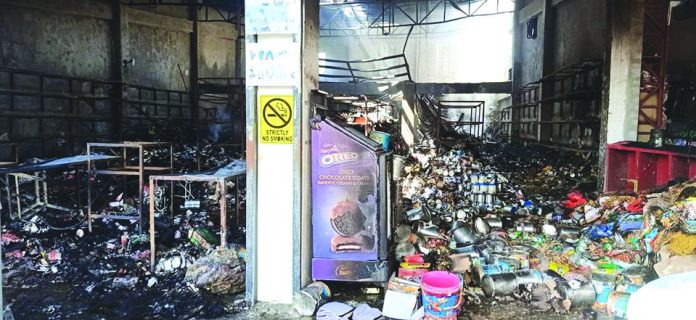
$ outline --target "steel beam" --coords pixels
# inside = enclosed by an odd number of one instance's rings
[[[445,23],[476,16],[492,15],[506,13],[512,13],[514,8],[514,1],[510,0],[383,0],[379,1],[351,1],[340,3],[322,3],[322,10],[329,16],[328,20],[322,22],[320,29],[322,36],[348,36],[364,33],[371,34],[370,29],[379,30],[382,35],[401,34],[416,26],[423,27]],[[428,28],[419,28],[419,31],[428,31]]]
[[[320,82],[320,90],[336,94],[351,95],[358,96],[362,95],[371,96],[382,96],[388,94],[394,94],[402,91],[417,94],[426,94],[439,95],[453,93],[479,93],[502,94],[509,94],[511,91],[511,82],[506,82],[461,83],[424,83],[400,82],[395,84],[367,82],[357,83],[335,82]]]

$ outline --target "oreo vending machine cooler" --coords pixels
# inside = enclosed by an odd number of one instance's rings
[[[390,215],[390,162],[391,154],[385,151],[382,145],[370,139],[357,131],[327,119],[319,122],[313,129],[311,137],[312,169],[312,219],[313,241],[312,278],[318,280],[367,282],[388,282],[387,251]]]

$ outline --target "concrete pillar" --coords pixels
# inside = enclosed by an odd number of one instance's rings
[[[124,35],[127,35],[127,25],[128,23],[126,14],[122,7],[120,0],[112,0],[112,7],[111,34],[113,45],[111,60],[111,80],[122,83],[124,82],[123,67],[123,62],[124,42],[128,42]],[[111,132],[112,138],[117,141],[122,140],[123,128],[123,103],[120,101],[123,97],[124,86],[121,84],[112,86],[112,97],[118,101],[111,101],[111,119],[112,123]]]
[[[643,45],[643,33],[645,0],[613,0],[611,4],[610,24],[611,28],[611,47],[607,122],[601,125],[606,127],[606,140],[602,143],[612,143],[622,141],[637,141],[637,126],[639,114],[639,99]]]
[[[199,74],[198,69],[199,54],[198,9],[195,0],[189,0],[191,1],[188,8],[188,14],[192,24],[192,29],[189,35],[189,44],[190,48],[189,55],[189,97],[191,105],[191,121],[194,132],[196,145],[200,140],[199,115],[200,111],[199,104],[199,87],[198,82]]]
[[[309,139],[310,95],[312,89],[318,88],[319,5],[317,1],[283,0],[246,0],[245,7],[246,58],[247,126],[247,245],[248,249],[247,274],[247,297],[251,302],[258,301],[281,303],[291,303],[293,293],[310,280],[311,244],[309,172]]]
[[[552,0],[544,0],[543,21],[543,30],[542,73],[542,78],[551,74],[555,71],[555,36],[556,12],[552,5]],[[540,103],[537,112],[537,118],[540,123],[538,124],[537,141],[544,143],[548,142],[551,135],[551,126],[541,124],[540,122],[552,120],[554,112],[554,101],[546,101]],[[555,85],[554,81],[542,81],[541,85],[540,96],[541,100],[553,97],[555,89]]]
[[[523,86],[522,81],[522,37],[525,30],[525,25],[520,22],[520,11],[524,6],[524,1],[516,1],[515,6],[513,20],[513,52],[512,59],[513,57],[512,66],[512,94],[511,98],[513,106],[519,103],[517,96],[514,92],[518,89]],[[509,133],[510,137],[517,137],[519,129],[519,111],[512,109],[510,129]]]

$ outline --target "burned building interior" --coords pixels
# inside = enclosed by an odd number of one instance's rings
[[[1,310],[3,319],[550,319],[694,319],[689,300],[696,294],[696,41],[696,0],[0,0],[0,142]]]

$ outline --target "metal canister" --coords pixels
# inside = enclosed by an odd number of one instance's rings
[[[493,173],[491,173],[487,175],[487,182],[490,184],[496,184],[497,182],[497,174]]]
[[[491,194],[484,194],[484,199],[483,203],[487,205],[491,205],[493,204],[495,199],[493,195]]]
[[[497,185],[495,184],[490,183],[486,184],[486,193],[491,194],[496,194],[497,192]]]
[[[410,221],[414,221],[421,220],[423,217],[423,208],[421,207],[416,207],[418,208],[414,208],[406,212],[407,220]]]
[[[498,218],[487,218],[485,220],[490,227],[493,228],[503,228],[503,224],[502,219]]]
[[[515,214],[518,208],[515,206],[511,205],[507,205],[502,208],[503,213],[510,214]]]
[[[487,223],[487,221],[480,217],[477,217],[474,222],[475,229],[481,234],[485,235],[489,234],[491,230],[491,226]]]
[[[487,297],[504,296],[512,295],[518,288],[517,278],[514,273],[501,273],[499,274],[485,275],[482,280],[481,284],[484,293]]]
[[[516,276],[518,285],[537,284],[543,283],[544,279],[541,271],[537,270],[522,270],[518,271],[515,271],[513,274]]]
[[[520,223],[516,226],[516,230],[521,232],[534,233],[536,232],[536,229],[533,224],[529,223]]]
[[[575,227],[564,226],[560,228],[560,233],[559,231],[560,236],[565,237],[576,238],[580,236],[581,230],[582,229]]]
[[[476,195],[476,203],[480,204],[484,204],[486,203],[486,199],[485,194],[480,193]]]
[[[472,184],[472,192],[476,194],[480,193],[481,191],[481,184],[477,182],[473,183]]]
[[[479,182],[479,174],[477,173],[471,173],[469,177],[472,184],[478,184]]]
[[[477,239],[476,235],[475,234],[472,230],[467,227],[461,227],[453,231],[452,236],[453,238],[457,244],[472,244],[476,243]]]
[[[568,281],[563,278],[560,277],[556,278],[557,290],[561,296],[562,299],[570,300],[572,308],[581,308],[591,306],[594,302],[595,304],[596,294],[594,287],[590,282],[583,283],[575,280]]]
[[[479,183],[484,184],[484,185],[488,183],[488,180],[486,175],[484,174],[486,173],[480,173],[479,176]]]

